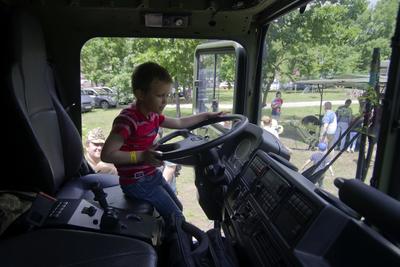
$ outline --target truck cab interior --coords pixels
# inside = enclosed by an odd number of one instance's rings
[[[400,181],[398,173],[400,87],[400,21],[398,17],[392,43],[392,51],[374,171],[375,185],[368,185],[356,179],[335,179],[339,192],[337,197],[317,187],[290,162],[290,154],[277,138],[260,127],[261,68],[265,38],[269,23],[292,10],[303,12],[309,1],[298,0],[288,1],[271,0],[267,1],[146,1],[136,0],[114,1],[76,0],[30,1],[0,1],[0,14],[2,43],[0,67],[4,117],[2,152],[3,167],[8,168],[0,179],[1,206],[0,266],[379,266],[400,266]],[[166,229],[163,221],[149,202],[125,198],[118,184],[118,177],[94,173],[84,160],[82,149],[82,118],[80,102],[80,49],[93,37],[128,37],[191,38],[228,41],[224,44],[236,55],[236,75],[232,114],[203,122],[191,128],[170,133],[160,141],[164,159],[194,167],[199,204],[208,218],[214,222],[214,227],[206,232],[183,220],[176,221],[174,229]],[[195,129],[213,125],[219,135],[211,140],[198,135]],[[208,53],[222,49],[205,45],[202,51]],[[219,126],[225,121],[230,121],[232,126],[228,129]],[[167,141],[177,136],[184,138],[172,144]],[[201,103],[194,107],[194,112],[203,112]],[[201,82],[194,85],[200,91]]]

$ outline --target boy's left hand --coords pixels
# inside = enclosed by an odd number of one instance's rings
[[[207,112],[207,119],[215,118],[216,117],[223,116],[227,114],[226,112],[221,111],[219,112]]]

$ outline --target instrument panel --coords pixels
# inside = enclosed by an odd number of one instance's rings
[[[226,229],[233,238],[238,238],[237,242],[251,248],[254,264],[262,264],[273,266],[292,265],[296,263],[296,259],[292,257],[288,257],[288,253],[281,253],[290,251],[297,243],[301,234],[305,232],[312,221],[320,211],[320,207],[314,203],[266,162],[265,159],[269,155],[259,150],[249,163],[240,177],[240,179],[235,180],[228,193],[226,198],[224,220]]]
[[[399,252],[367,225],[350,216],[335,206],[320,194],[314,185],[300,174],[276,160],[262,149],[256,149],[240,173],[229,185],[224,200],[222,222],[222,227],[226,235],[232,242],[240,255],[242,262],[246,262],[246,266],[374,266],[381,262],[385,262],[384,266],[397,266],[393,263],[399,262]],[[376,257],[374,253],[366,255],[364,251],[379,251],[380,257]]]

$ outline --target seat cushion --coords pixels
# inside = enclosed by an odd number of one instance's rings
[[[78,199],[82,198],[95,203],[93,192],[91,190],[91,185],[97,181],[107,195],[107,201],[110,206],[121,209],[128,210],[134,213],[153,215],[154,207],[148,202],[144,200],[134,199],[126,197],[119,185],[118,176],[106,174],[90,174],[68,181],[57,194],[57,197],[61,199]]]
[[[136,239],[118,236],[96,233],[80,231],[59,229],[42,229],[6,240],[0,241],[0,252],[1,266],[86,266],[84,267],[93,266],[99,267],[104,266],[116,266],[120,267],[127,266],[139,266],[144,267],[157,266],[157,255],[153,247],[146,243]]]

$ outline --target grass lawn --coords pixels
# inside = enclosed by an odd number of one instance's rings
[[[308,106],[310,107],[282,108],[281,113],[281,121],[300,120],[306,116],[309,115],[313,115],[318,117],[320,111],[320,107],[318,106]],[[266,115],[270,116],[271,114],[271,110],[272,109],[268,108],[267,109],[263,109],[262,114],[262,115]],[[337,109],[339,105],[333,105],[331,110],[335,110]],[[321,115],[325,114],[324,113],[324,110],[322,106]]]
[[[320,93],[316,92],[311,93],[304,93],[301,91],[281,91],[284,102],[290,102],[313,101],[320,101]],[[348,89],[336,89],[330,88],[328,89],[324,89],[323,92],[323,100],[327,100],[331,101],[336,100],[344,100],[348,98],[350,98],[350,90]],[[272,91],[268,93],[267,99],[267,103],[271,103],[271,102],[275,97],[276,91]]]
[[[289,102],[312,101],[320,101],[320,93],[316,92],[304,93],[301,91],[281,91],[284,102]],[[323,94],[323,100],[331,100],[329,101],[338,100],[344,100],[350,97],[351,89],[341,89],[327,88],[329,89],[324,89]],[[219,97],[220,103],[231,103],[233,96],[233,90],[228,90],[224,89],[219,91]],[[275,96],[276,91],[269,91],[267,98],[267,103],[271,103]]]

